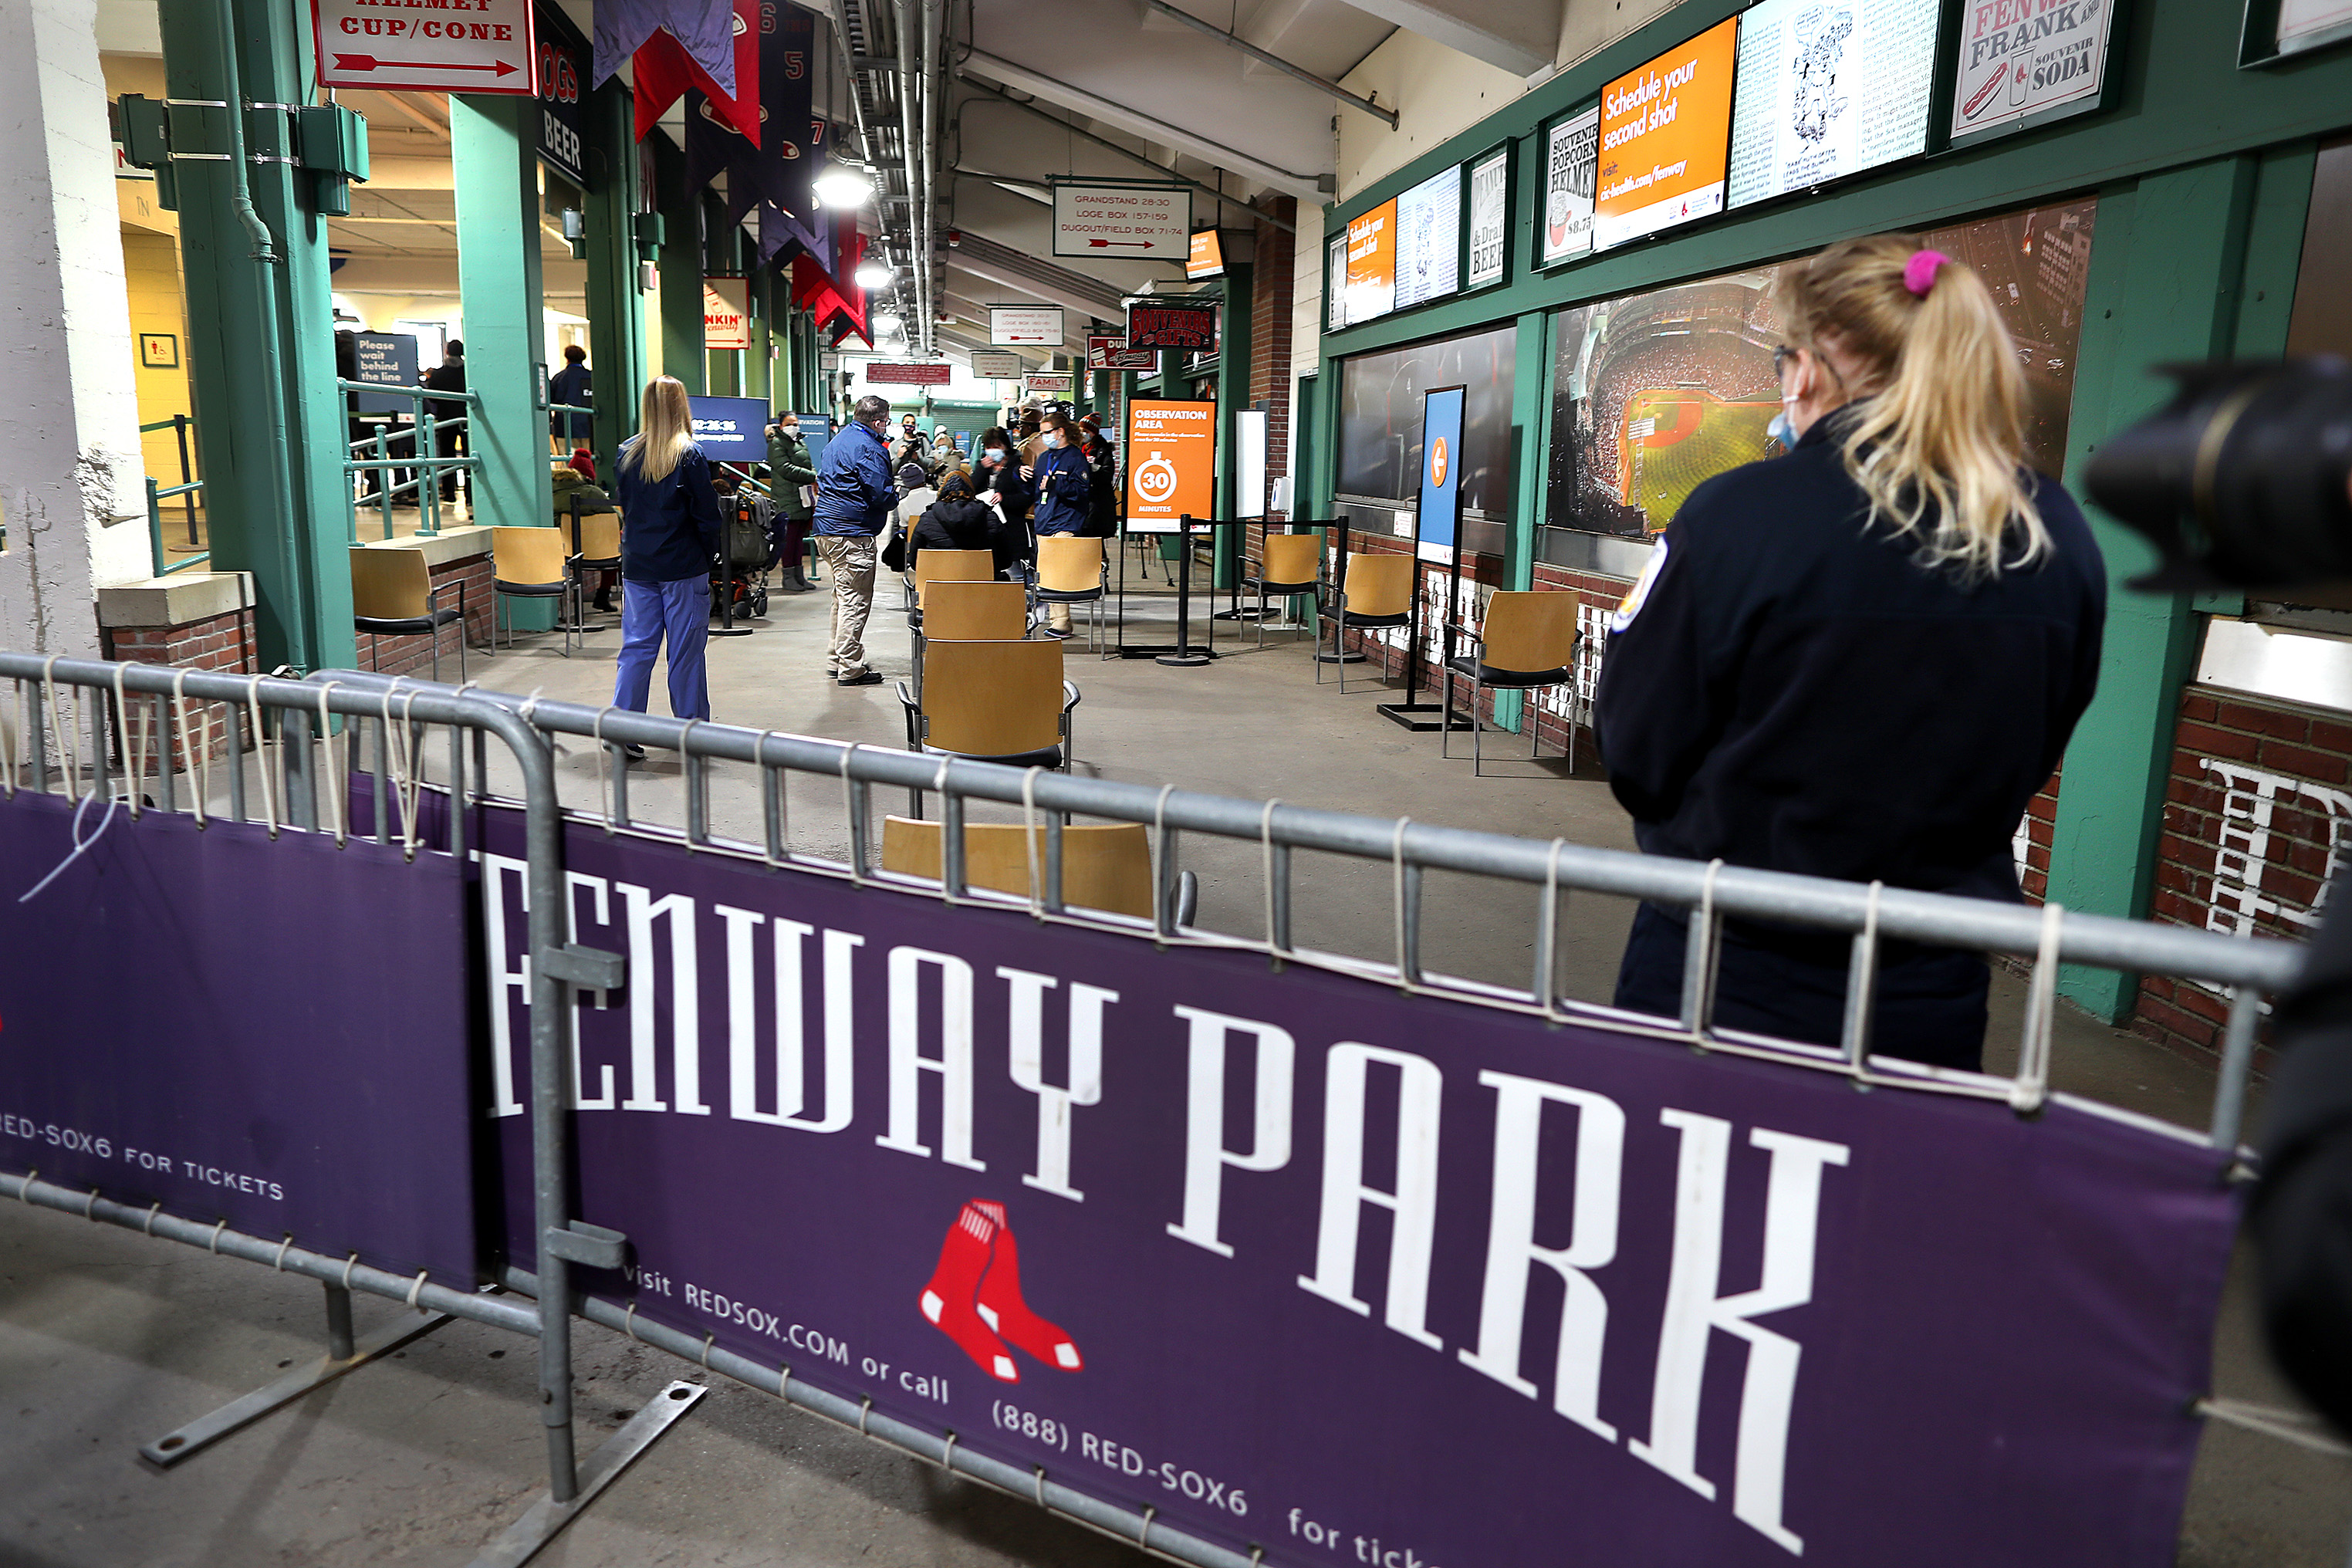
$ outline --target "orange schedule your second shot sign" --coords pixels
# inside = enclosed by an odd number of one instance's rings
[[[1738,19],[1733,17],[1607,85],[1602,90],[1594,230],[1595,247],[1603,247],[1725,210]]]
[[[1214,514],[1215,405],[1213,401],[1137,401],[1130,404],[1128,426],[1127,524],[1129,531],[1141,533],[1175,532],[1181,517],[1209,518]]]

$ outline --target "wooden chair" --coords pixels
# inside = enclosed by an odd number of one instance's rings
[[[460,680],[465,680],[465,583],[457,581],[457,607],[442,609],[425,554],[415,548],[375,549],[353,546],[350,551],[356,631],[371,636],[371,668],[377,667],[375,639],[383,635],[431,637],[433,679],[438,680],[437,658],[440,628],[454,622],[459,626]]]
[[[1450,629],[1476,647],[1475,653],[1462,653],[1444,662],[1441,753],[1449,756],[1454,680],[1465,677],[1472,682],[1471,714],[1474,735],[1474,777],[1483,774],[1481,696],[1486,688],[1531,691],[1548,687],[1574,684],[1580,636],[1577,626],[1578,595],[1568,592],[1513,591],[1495,593],[1489,597],[1481,629],[1454,625]],[[1540,732],[1533,703],[1522,705],[1522,719],[1530,735],[1530,758],[1537,756]],[[1574,714],[1570,710],[1567,755],[1571,772],[1574,765]]]
[[[987,550],[942,550],[935,548],[917,552],[910,572],[906,578],[906,607],[911,626],[920,624],[922,588],[929,583],[939,581],[992,581],[997,577],[994,553]]]
[[[1089,604],[1092,607],[1090,647],[1101,651],[1103,629],[1102,611],[1108,585],[1107,562],[1100,538],[1068,535],[1048,535],[1038,538],[1035,584],[1031,597],[1035,604]]]
[[[908,749],[932,754],[1066,770],[1073,743],[1070,712],[1081,699],[1077,688],[1062,678],[1062,645],[1054,639],[955,642],[934,638],[926,641],[924,686],[919,699],[903,681],[897,688],[908,722]],[[920,816],[922,790],[911,792],[913,814]]]
[[[923,651],[931,637],[952,641],[1012,641],[1024,637],[1029,626],[1026,590],[1023,584],[1007,581],[969,582],[949,579],[926,584],[919,601],[920,616],[912,630],[914,644],[914,691],[919,703],[923,693]]]
[[[497,605],[512,598],[561,598],[570,592],[572,584],[566,570],[565,531],[553,527],[504,527],[492,528],[494,590],[493,643],[496,647]],[[568,658],[573,629],[559,625],[564,656]],[[513,646],[513,628],[510,611],[508,621],[508,646]]]
[[[1258,646],[1263,647],[1265,625],[1270,614],[1269,599],[1318,592],[1322,557],[1322,540],[1314,533],[1275,533],[1269,526],[1261,535],[1261,562],[1256,575],[1242,577],[1238,586],[1243,593],[1255,589],[1258,604],[1255,615]]]
[[[570,550],[564,563],[572,603],[572,621],[584,633],[584,578],[590,572],[610,572],[617,574],[621,569],[621,515],[608,501],[602,508],[583,507],[576,492],[570,497],[562,524]]]
[[[1340,692],[1346,692],[1342,637],[1344,631],[1412,626],[1417,599],[1418,563],[1412,555],[1398,553],[1349,552],[1341,562],[1339,581],[1319,608],[1320,618],[1332,626],[1332,661],[1338,665]],[[1321,680],[1322,662],[1318,660],[1316,679]]]
[[[1060,900],[1066,907],[1108,911],[1148,921],[1153,919],[1155,884],[1148,828],[1139,823],[1062,827]],[[1030,828],[1022,824],[967,824],[963,829],[965,885],[1032,898]],[[942,824],[892,815],[885,819],[881,856],[882,870],[936,882],[942,879]],[[1177,880],[1172,914],[1178,925],[1192,923],[1197,901],[1197,878],[1186,871]],[[1049,880],[1045,828],[1035,829],[1038,878]]]

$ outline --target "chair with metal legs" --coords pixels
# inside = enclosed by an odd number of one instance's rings
[[[1065,908],[1101,910],[1150,921],[1153,918],[1155,879],[1148,828],[1140,823],[1062,826],[1061,894]],[[968,824],[963,827],[965,885],[1028,898],[1032,892],[1032,849],[1041,877],[1046,868],[1044,832],[1020,824]],[[890,816],[884,822],[880,868],[885,871],[936,882],[942,878],[942,823]],[[1198,879],[1193,872],[1182,871],[1173,890],[1172,921],[1179,928],[1192,923],[1197,910]]]
[[[1271,614],[1269,600],[1318,593],[1323,544],[1315,533],[1274,533],[1269,526],[1262,535],[1259,569],[1254,575],[1243,575],[1238,585],[1241,594],[1255,592],[1258,602],[1255,616],[1258,646],[1263,648],[1265,623]]]
[[[1489,689],[1533,691],[1558,686],[1574,687],[1580,635],[1577,626],[1578,595],[1567,592],[1510,591],[1490,595],[1480,628],[1454,625],[1448,629],[1473,647],[1446,661],[1443,669],[1441,756],[1449,756],[1454,681],[1465,678],[1471,684],[1470,719],[1474,733],[1474,776],[1483,776],[1483,693]],[[1522,721],[1529,732],[1531,760],[1539,750],[1539,721],[1531,700],[1522,705]],[[1566,754],[1572,772],[1574,763],[1574,715],[1571,702]]]
[[[436,680],[440,628],[453,623],[458,626],[459,679],[465,680],[465,582],[457,581],[457,608],[442,608],[439,599],[440,589],[432,584],[429,565],[423,552],[412,547],[377,548],[352,547],[350,551],[356,631],[371,636],[371,668],[376,667],[375,640],[383,636],[426,636],[432,639],[432,677]]]
[[[573,586],[566,567],[566,531],[557,527],[502,526],[491,528],[494,572],[493,645],[496,641],[498,607],[515,598],[563,599]],[[568,658],[574,630],[559,622],[557,628],[562,635],[562,651]],[[509,607],[507,624],[509,646],[512,647],[514,627]]]
[[[1417,561],[1408,554],[1349,552],[1341,559],[1338,583],[1327,592],[1318,610],[1321,620],[1332,627],[1332,654],[1344,654],[1344,632],[1413,626],[1416,604]],[[1337,659],[1340,689],[1345,694],[1346,662]],[[1321,682],[1323,661],[1317,661],[1317,681]]]

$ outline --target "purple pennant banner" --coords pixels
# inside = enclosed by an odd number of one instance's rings
[[[106,809],[93,805],[75,833],[72,803],[26,791],[0,805],[0,1168],[233,1228],[412,1275],[421,1268],[464,1289],[477,1277],[474,1091],[464,1050],[471,1029],[466,889],[457,863],[432,854],[405,864],[398,848],[242,824],[118,809],[86,849],[27,901],[18,901],[99,828]]]
[[[723,168],[729,175],[728,223],[732,226],[761,203],[772,204],[806,217],[815,211],[810,189],[818,167],[823,122],[813,114],[814,17],[785,0],[762,0],[758,50],[761,91],[761,144],[756,147],[713,111],[706,96],[697,91],[688,94],[684,155],[687,189],[700,190]]]
[[[737,92],[733,43],[735,21],[731,0],[603,0],[594,9],[592,87],[603,85],[656,31],[666,27],[717,85],[730,94]]]
[[[2140,1565],[2171,1563],[2235,1212],[2215,1153],[2191,1139],[2062,1102],[2026,1121],[1998,1103],[1852,1086],[1831,1073],[1713,1054],[1597,1026],[1563,1026],[1231,952],[1173,948],[572,825],[566,855],[577,941],[628,954],[626,990],[579,997],[577,1148],[583,1217],[628,1233],[636,1261],[583,1288],[845,1395],[1275,1563],[1423,1568],[1539,1563]],[[493,1041],[486,1085],[506,1152],[508,1225],[519,1261],[530,1261],[520,817],[491,809],[481,873]]]

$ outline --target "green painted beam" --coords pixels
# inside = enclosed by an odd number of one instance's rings
[[[539,108],[522,96],[450,96],[452,162],[459,252],[458,273],[467,341],[467,386],[478,398],[469,427],[469,449],[480,461],[472,477],[476,522],[499,526],[551,526],[551,495],[543,405],[545,385],[544,304],[538,213],[536,146]]]
[[[1219,518],[1232,518],[1238,514],[1237,415],[1249,405],[1250,364],[1252,343],[1252,266],[1234,263],[1226,267],[1215,384],[1218,460],[1215,502]],[[1238,530],[1224,529],[1214,531],[1213,584],[1217,590],[1230,589],[1238,578],[1241,555]]]
[[[1512,434],[1513,511],[1507,525],[1503,586],[1517,591],[1532,587],[1534,561],[1545,476],[1551,398],[1550,316],[1540,311],[1517,317],[1513,359]],[[1495,722],[1506,731],[1518,731],[1524,694],[1514,689],[1495,692]]]
[[[620,444],[635,433],[639,394],[648,376],[642,272],[632,226],[639,206],[638,161],[633,133],[633,105],[629,90],[614,80],[595,90],[585,102],[589,188],[586,195],[587,263],[586,303],[594,395],[592,433],[600,475],[610,483]]]
[[[659,250],[659,321],[662,372],[680,381],[692,395],[707,391],[702,289],[703,258],[699,204],[683,187],[683,155],[657,132],[646,143],[654,149],[655,200],[665,224],[664,242]]]
[[[264,260],[233,207],[228,113],[203,106],[229,97],[222,16],[235,40],[238,95],[249,104],[303,102],[312,73],[307,20],[272,0],[215,0],[161,7],[174,148],[205,155],[175,163],[188,333],[188,363],[215,570],[250,572],[255,586],[255,627],[261,668],[346,667],[357,659],[351,593],[345,416],[336,386],[326,222],[315,211],[313,176],[290,165],[287,116],[276,110],[251,109],[244,116],[248,190],[276,259]]]
[[[2142,179],[2134,186],[2102,193],[2095,234],[2066,468],[2079,498],[2081,470],[2108,435],[2145,416],[2168,399],[2170,386],[2151,366],[2226,354],[2236,334],[2236,307],[2258,174],[2257,159],[2235,156]],[[2134,918],[2147,910],[2175,734],[2179,689],[2193,657],[2200,623],[2184,595],[2140,593],[2124,585],[2156,563],[2155,552],[2140,538],[2086,504],[2106,563],[2111,588],[2097,694],[2066,751],[2058,802],[2048,898],[2073,910]],[[2064,994],[2100,1017],[2121,1019],[2137,993],[2136,976],[2069,967],[2059,982]]]

